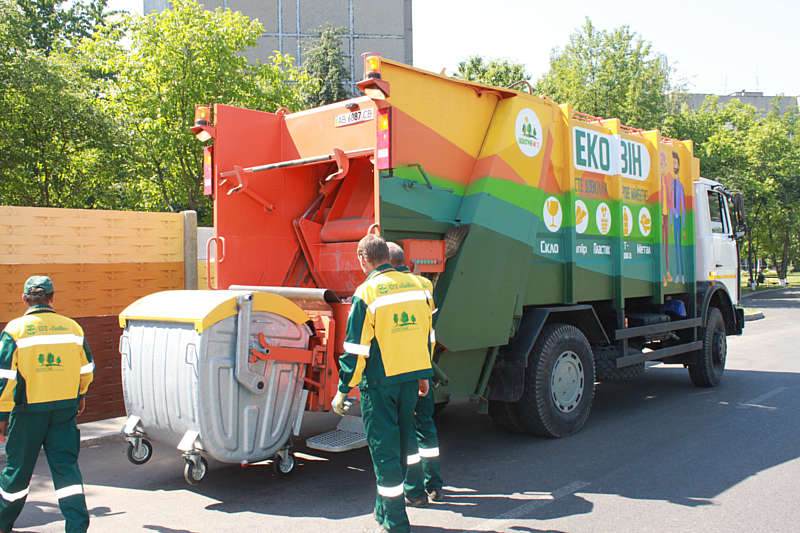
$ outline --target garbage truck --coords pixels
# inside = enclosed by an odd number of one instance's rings
[[[120,315],[126,396],[129,456],[135,463],[148,456],[149,435],[180,442],[190,482],[202,479],[204,456],[243,463],[273,453],[279,472],[291,470],[291,427],[298,428],[304,411],[327,411],[337,385],[337,360],[343,349],[349,297],[364,278],[356,257],[357,242],[370,231],[403,245],[407,267],[433,281],[436,304],[435,398],[439,407],[456,398],[471,398],[502,430],[559,438],[581,430],[590,415],[596,383],[639,376],[649,361],[684,366],[696,387],[717,386],[725,368],[728,335],[742,334],[745,317],[739,303],[738,238],[743,235],[742,196],[701,175],[692,144],[583,113],[520,86],[499,88],[436,74],[366,53],[360,97],[295,113],[282,109],[272,113],[220,104],[198,104],[192,132],[203,142],[204,193],[214,197],[214,235],[208,242],[208,289],[152,295],[134,303]],[[362,427],[348,415],[335,431],[307,439],[308,447],[340,452],[365,445]],[[137,367],[151,368],[154,356],[163,368],[187,367],[182,381],[153,387],[147,375],[134,375]],[[181,403],[169,387],[191,390],[196,397]],[[197,345],[167,338],[174,328]],[[228,320],[220,334],[204,333]]]

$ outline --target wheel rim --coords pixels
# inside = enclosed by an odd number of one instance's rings
[[[194,479],[199,481],[205,476],[206,470],[206,465],[202,458],[196,462],[198,463],[193,464],[191,470],[191,474]]]
[[[291,455],[285,460],[280,460],[279,465],[280,471],[285,474],[290,472],[294,466],[294,459]]]
[[[139,461],[143,460],[149,455],[147,445],[141,440],[136,447],[135,445],[133,448],[132,454],[135,460]]]
[[[714,367],[719,370],[724,367],[726,355],[726,337],[724,332],[714,332],[714,339],[712,345],[712,362]]]
[[[572,351],[566,351],[560,354],[554,365],[551,380],[551,396],[555,406],[558,410],[564,413],[569,413],[576,409],[582,398],[585,378],[583,366],[578,355]]]

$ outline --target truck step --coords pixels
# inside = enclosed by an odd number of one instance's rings
[[[342,419],[337,425],[336,429],[311,437],[306,440],[307,447],[321,451],[334,452],[342,452],[360,448],[367,446],[366,434],[361,417],[346,415]]]

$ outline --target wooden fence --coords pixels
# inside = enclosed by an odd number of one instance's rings
[[[26,310],[21,298],[23,283],[30,275],[50,275],[55,287],[55,307],[58,312],[75,319],[82,325],[96,364],[95,380],[87,396],[87,410],[79,421],[84,422],[124,415],[118,343],[121,332],[118,322],[118,313],[136,299],[154,292],[171,289],[198,288],[197,230],[195,212],[155,213],[0,206],[0,327]],[[207,285],[203,276],[200,288]]]

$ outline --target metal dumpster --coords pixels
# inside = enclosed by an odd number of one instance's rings
[[[152,454],[151,440],[178,447],[185,461],[184,476],[189,484],[198,483],[207,473],[207,456],[221,462],[246,464],[272,458],[277,473],[288,474],[295,464],[290,447],[291,433],[298,433],[308,393],[303,388],[306,365],[311,363],[309,316],[295,304],[280,295],[251,291],[202,291],[176,290],[151,294],[129,305],[120,315],[120,324],[124,329],[120,342],[124,399],[128,417],[123,432],[128,443],[128,459],[135,464],[144,464]]]

